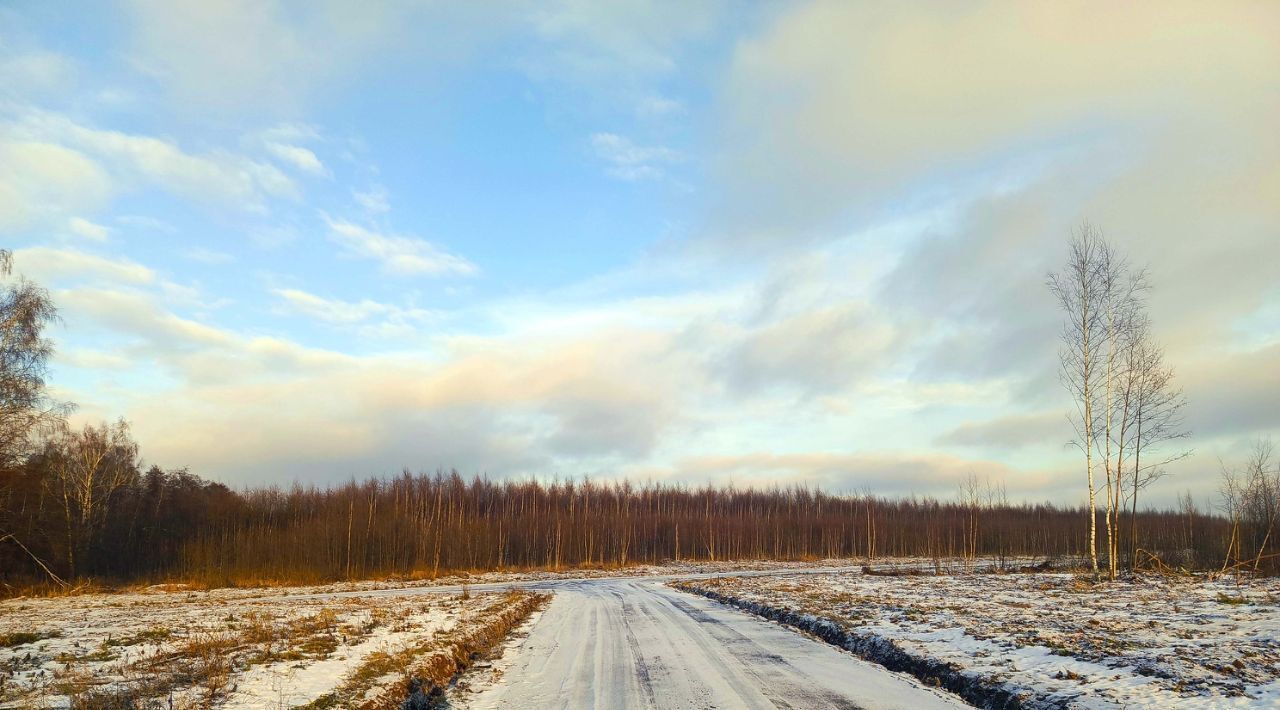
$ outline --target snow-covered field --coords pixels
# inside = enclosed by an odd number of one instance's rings
[[[983,697],[1015,697],[1030,707],[1280,707],[1280,582],[1158,578],[1093,585],[1076,575],[1056,573],[965,574],[963,564],[948,567],[955,574],[935,575],[932,561],[897,560],[893,569],[927,574],[860,575],[847,559],[815,562],[685,563],[603,570],[463,575],[416,582],[392,580],[291,588],[192,590],[171,587],[54,598],[25,598],[0,601],[0,708],[67,707],[73,699],[142,698],[134,707],[296,707],[353,707],[368,699],[403,698],[403,680],[457,639],[486,634],[490,644],[517,623],[492,624],[531,590],[554,592],[555,602],[509,643],[509,656],[465,680],[455,704],[499,708],[512,701],[537,697],[554,706],[646,707],[658,699],[766,707],[791,695],[815,706],[840,706],[840,699],[913,707],[946,698],[927,691],[933,682],[951,688],[961,681]],[[811,630],[868,658],[897,652],[899,668],[922,679],[902,685],[877,666],[736,611],[661,587],[673,579],[675,585]]]
[[[886,640],[909,657],[949,670],[980,688],[1008,691],[1034,706],[1121,707],[1280,707],[1280,580],[1256,580],[1237,586],[1233,581],[1158,577],[1094,585],[1072,574],[982,574],[882,576],[845,572],[787,577],[731,577],[676,583],[682,589],[719,595],[743,608],[809,625],[827,618],[868,655],[884,652]]]
[[[500,594],[506,587],[554,584],[557,580],[744,572],[771,569],[802,569],[812,564],[789,562],[725,562],[717,563],[678,563],[607,569],[459,574],[428,580],[376,580],[296,587],[197,590],[171,584],[126,592],[0,600],[0,707],[66,707],[73,697],[135,697],[160,699],[159,707],[193,705],[223,707],[292,707],[318,701],[322,704],[336,690],[376,693],[401,677],[411,651],[429,648],[434,638],[493,616],[491,607],[503,603]]]
[[[296,598],[296,590],[252,590],[176,591],[157,588],[143,592],[10,600],[0,603],[0,707],[67,707],[72,699],[138,697],[140,707],[293,707],[316,701],[322,708],[336,689],[351,698],[373,696],[400,681],[416,656],[432,651],[435,639],[493,617],[510,599],[500,593],[324,598]]]

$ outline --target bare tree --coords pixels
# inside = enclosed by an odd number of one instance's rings
[[[1098,574],[1097,537],[1097,487],[1095,477],[1095,450],[1111,427],[1111,373],[1109,369],[1114,359],[1109,347],[1115,326],[1114,308],[1120,279],[1116,271],[1121,265],[1100,231],[1086,222],[1072,234],[1067,266],[1061,272],[1049,275],[1047,283],[1066,316],[1061,337],[1063,345],[1060,350],[1061,380],[1072,396],[1076,410],[1071,419],[1077,438],[1074,444],[1084,452],[1088,493],[1088,547],[1092,572]],[[1110,473],[1109,461],[1105,468]]]
[[[965,561],[966,568],[971,569],[976,561],[978,545],[978,522],[983,506],[983,492],[976,473],[971,472],[960,482],[958,493],[959,504],[964,514],[962,556]]]
[[[1231,566],[1233,559],[1238,559],[1240,546],[1241,523],[1246,495],[1246,482],[1242,480],[1237,471],[1227,467],[1225,463],[1220,461],[1220,469],[1221,481],[1219,489],[1222,510],[1230,522],[1230,535],[1226,548],[1222,568],[1224,572]]]
[[[45,328],[57,319],[56,310],[46,290],[22,278],[18,278],[16,283],[6,283],[0,293],[0,467],[9,468],[26,456],[32,448],[32,436],[44,425],[50,425],[59,420],[66,407],[48,398],[45,386],[48,359],[52,352],[52,344],[44,335]],[[0,250],[0,278],[8,279],[12,274],[12,254],[7,250]]]
[[[87,425],[78,432],[62,425],[46,445],[45,458],[50,471],[45,483],[51,494],[61,503],[66,537],[66,559],[70,576],[74,578],[85,554],[90,550],[110,511],[113,497],[124,488],[136,483],[140,477],[138,469],[138,446],[131,437],[127,423],[121,419],[115,423],[98,426]]]
[[[0,543],[11,542],[56,582],[62,582],[28,546],[30,527],[15,500],[23,497],[18,467],[32,451],[37,433],[57,425],[69,407],[52,400],[47,394],[45,380],[52,344],[44,335],[46,328],[57,319],[56,310],[46,290],[20,277],[12,282],[12,252],[0,249],[0,278],[4,283],[0,288]]]
[[[1108,551],[1107,558],[1109,579],[1115,579],[1118,571],[1119,521],[1123,488],[1123,470],[1132,450],[1128,447],[1135,402],[1136,382],[1127,354],[1133,350],[1145,320],[1143,296],[1147,288],[1145,271],[1132,272],[1125,259],[1107,245],[1099,253],[1098,265],[1104,311],[1106,348],[1104,381],[1103,430],[1099,439],[1102,449],[1099,453],[1104,463],[1105,483],[1107,495],[1105,517]]]
[[[1132,452],[1130,487],[1130,560],[1135,562],[1138,548],[1137,516],[1139,492],[1164,475],[1166,465],[1190,455],[1189,448],[1160,453],[1161,445],[1187,438],[1191,434],[1184,426],[1185,397],[1181,388],[1175,385],[1173,369],[1165,364],[1163,351],[1152,339],[1148,322],[1144,318],[1136,324],[1127,347],[1126,381],[1131,399],[1127,408],[1131,421],[1126,424],[1126,432],[1132,436],[1127,448]]]
[[[1259,440],[1255,444],[1245,470],[1245,494],[1243,504],[1243,515],[1250,524],[1257,547],[1253,565],[1255,573],[1267,551],[1280,511],[1280,468],[1273,472],[1270,468],[1274,445],[1268,440]]]

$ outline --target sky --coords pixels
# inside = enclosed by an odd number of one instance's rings
[[[1280,4],[1269,2],[1011,3],[417,2],[138,0],[52,3],[0,2],[0,246],[14,250],[16,270],[49,288],[60,310],[50,377],[54,396],[77,403],[76,422],[128,419],[148,461],[235,485],[329,483],[367,476],[454,468],[467,475],[761,485],[801,483],[831,491],[950,497],[969,473],[1004,484],[1013,499],[1078,504],[1086,495],[1057,362],[1061,317],[1044,281],[1065,259],[1070,232],[1088,219],[1150,276],[1153,329],[1187,394],[1191,457],[1171,467],[1149,498],[1163,504],[1189,489],[1207,505],[1221,467],[1243,459],[1252,440],[1280,432]]]

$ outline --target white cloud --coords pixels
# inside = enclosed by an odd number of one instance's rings
[[[388,192],[384,186],[376,185],[365,191],[353,191],[353,199],[369,214],[374,216],[389,212],[390,208]]]
[[[1163,2],[1154,7],[1087,2],[1069,4],[977,2],[960,9],[933,4],[888,6],[820,0],[790,8],[758,34],[738,42],[723,93],[722,150],[715,169],[722,200],[710,206],[714,230],[740,243],[752,237],[792,245],[801,237],[824,238],[839,233],[851,211],[876,207],[951,178],[970,179],[997,168],[1020,169],[1050,151],[1071,153],[1082,145],[1101,150],[1083,170],[1100,180],[1133,154],[1169,150],[1196,154],[1184,169],[1158,175],[1157,180],[1184,172],[1205,178],[1243,150],[1274,154],[1273,125],[1278,114],[1275,71],[1264,70],[1280,63],[1278,6],[1268,3]]]
[[[68,228],[72,233],[92,241],[103,242],[108,240],[111,230],[104,226],[79,217],[73,217],[68,220]]]
[[[659,118],[685,113],[685,108],[683,103],[677,100],[657,95],[652,95],[641,98],[637,103],[636,111],[642,118]]]
[[[31,247],[14,250],[14,260],[15,270],[40,282],[52,284],[64,283],[70,280],[120,284],[150,284],[156,280],[155,272],[149,268],[130,260],[106,258],[69,248],[61,249],[46,247]]]
[[[725,6],[719,2],[682,3],[629,0],[623,2],[601,3],[588,0],[562,0],[535,5],[529,20],[533,31],[545,44],[524,58],[524,67],[532,76],[592,85],[599,93],[627,89],[676,71],[687,47],[716,28]]]
[[[115,220],[118,224],[133,228],[140,228],[170,234],[174,234],[178,231],[174,226],[162,220],[143,215],[122,215],[115,218]]]
[[[624,136],[612,133],[596,133],[591,136],[591,145],[597,156],[610,166],[605,170],[610,176],[629,181],[659,179],[665,176],[665,167],[683,161],[683,156],[678,151],[662,146],[645,147],[637,145]]]
[[[74,349],[55,351],[54,358],[55,363],[86,370],[113,370],[120,371],[127,370],[133,367],[135,363],[126,355],[122,353],[91,349],[78,348]]]
[[[423,275],[438,276],[451,275],[468,276],[477,273],[477,267],[466,259],[443,250],[424,240],[412,237],[382,234],[349,222],[325,217],[330,231],[330,239],[344,248],[347,253],[357,257],[378,261],[386,272],[401,275]]]
[[[355,4],[339,2],[293,3],[277,0],[129,0],[133,60],[167,90],[181,111],[261,112],[267,114],[293,113],[320,89],[342,83],[362,68],[407,55],[414,59],[414,71],[423,71],[433,62],[445,62],[473,51],[512,26],[515,14],[509,11],[513,3],[426,3],[402,0]]]
[[[102,166],[81,152],[49,142],[21,139],[11,135],[0,126],[0,174],[0,229],[19,229],[41,222],[61,222],[69,214],[98,210],[107,202],[113,191],[112,180]]]
[[[312,151],[304,147],[282,143],[270,142],[266,144],[266,149],[279,159],[307,173],[318,176],[329,176],[330,172]]]
[[[170,140],[91,127],[78,123],[63,115],[44,111],[28,110],[7,126],[6,131],[17,138],[52,146],[64,152],[73,149],[97,158],[101,166],[120,179],[151,184],[194,199],[263,212],[270,198],[297,198],[300,193],[293,181],[275,166],[224,150],[216,150],[200,155],[186,152]]]
[[[233,262],[235,257],[230,254],[223,252],[200,247],[193,247],[183,252],[183,256],[192,261],[208,265],[217,265]]]
[[[440,314],[424,309],[402,307],[366,299],[356,302],[325,298],[299,289],[279,288],[271,291],[282,300],[290,310],[331,324],[346,325],[362,323],[376,319],[381,321],[374,326],[374,331],[384,334],[398,333],[438,319]]]
[[[74,81],[76,74],[75,64],[70,58],[54,52],[39,50],[0,58],[0,97],[22,98],[34,94],[43,94],[66,90]],[[0,51],[6,48],[0,45]]]

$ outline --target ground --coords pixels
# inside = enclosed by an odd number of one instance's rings
[[[161,588],[133,593],[13,600],[0,604],[0,707],[65,707],[71,703],[127,697],[174,707],[296,707],[341,691],[345,698],[366,699],[391,691],[411,665],[457,634],[483,623],[510,602],[503,593],[323,598],[299,598],[294,590],[241,590],[183,591]]]
[[[1149,577],[1094,585],[1081,575],[1048,573],[923,575],[872,575],[850,572],[785,577],[730,577],[676,584],[685,590],[706,593],[774,618],[785,609],[800,619],[828,620],[858,639],[885,639],[912,658],[942,662],[989,688],[1005,687],[1034,705],[1057,706],[1191,707],[1274,706],[1280,703],[1280,580],[1254,580],[1239,584],[1232,578],[1213,580],[1202,577]],[[875,653],[876,644],[861,644]]]
[[[67,707],[73,699],[151,698],[165,707],[245,707],[353,707],[376,700],[391,708],[405,695],[405,680],[429,667],[446,681],[457,671],[450,658],[473,666],[448,693],[453,705],[478,709],[529,705],[552,707],[903,707],[956,706],[961,699],[932,685],[1015,698],[1032,707],[1236,707],[1280,705],[1280,580],[1149,577],[1096,585],[1075,573],[981,573],[956,564],[938,575],[932,563],[874,564],[872,575],[860,572],[861,560],[831,560],[818,562],[674,564],[604,570],[462,575],[429,581],[385,580],[306,587],[204,590],[160,586],[117,593],[0,601],[0,708]],[[472,649],[495,644],[506,652],[494,659]],[[551,602],[540,612],[537,599],[548,592]],[[896,664],[879,658],[887,651],[898,654]]]

